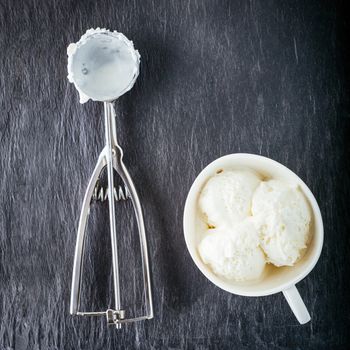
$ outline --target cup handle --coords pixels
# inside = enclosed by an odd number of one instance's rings
[[[300,324],[304,324],[310,321],[311,319],[310,315],[295,285],[293,285],[293,286],[283,291],[284,296],[286,299],[295,316],[299,322]]]

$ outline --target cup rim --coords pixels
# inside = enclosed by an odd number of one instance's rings
[[[291,170],[282,164],[270,158],[255,154],[245,153],[233,153],[218,158],[213,161],[203,168],[196,178],[191,186],[187,196],[184,208],[183,221],[183,229],[186,245],[192,259],[197,267],[204,275],[207,279],[220,288],[233,294],[247,296],[262,296],[274,294],[285,290],[296,284],[307,276],[315,266],[319,259],[322,250],[324,238],[324,230],[322,217],[319,206],[313,194],[309,188],[300,177]],[[226,283],[219,277],[209,273],[209,269],[203,268],[204,265],[196,253],[196,248],[190,244],[189,239],[191,233],[189,228],[193,221],[193,217],[190,217],[189,209],[197,199],[198,193],[197,187],[205,178],[209,178],[211,171],[218,163],[228,159],[231,160],[253,160],[262,161],[291,174],[298,182],[302,187],[303,192],[310,204],[313,213],[315,224],[317,221],[318,233],[317,231],[319,244],[315,247],[315,252],[304,270],[286,282],[282,283],[276,287],[268,288],[262,291],[248,291],[236,290],[235,286],[228,288]]]

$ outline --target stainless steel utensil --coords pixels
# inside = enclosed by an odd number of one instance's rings
[[[71,315],[88,316],[105,316],[108,324],[116,325],[120,329],[122,324],[149,319],[153,318],[153,310],[149,262],[145,229],[141,205],[133,182],[123,162],[123,152],[117,141],[116,122],[116,115],[112,101],[131,88],[138,74],[139,54],[133,47],[132,43],[126,37],[119,33],[97,28],[96,30],[89,30],[78,43],[70,45],[68,51],[69,58],[68,62],[69,80],[75,84],[80,94],[84,96],[83,102],[90,98],[95,101],[104,101],[104,111],[106,144],[100,155],[87,187],[83,202],[79,223],[75,252],[70,305],[70,311]],[[83,273],[83,258],[87,221],[91,203],[98,198],[104,200],[108,199],[110,228],[112,251],[112,259],[113,281],[115,304],[113,308],[102,311],[83,311],[79,310],[82,273]],[[115,208],[116,199],[131,199],[136,217],[140,240],[142,264],[144,290],[145,314],[130,319],[121,305],[121,295],[119,274],[118,249]],[[118,85],[118,90],[112,98],[113,91],[98,92],[96,96],[92,94],[86,86],[89,82],[74,79],[81,73],[76,70],[82,70],[84,75],[89,71],[91,64],[89,60],[96,64],[95,56],[98,56],[102,66],[113,58],[108,57],[120,53],[116,49],[106,50],[110,42],[117,46],[126,44],[130,50],[131,59],[138,58],[134,61],[137,66],[127,85],[123,86]],[[108,184],[107,193],[101,192],[98,185],[100,176],[105,167],[107,168]],[[121,186],[116,193],[113,176],[115,170],[124,183],[125,191]],[[79,49],[84,47],[88,42],[90,46],[88,53],[91,57],[80,58]],[[108,96],[108,100],[100,100],[102,95]],[[95,78],[101,67],[96,67]],[[125,50],[123,60],[128,52]]]

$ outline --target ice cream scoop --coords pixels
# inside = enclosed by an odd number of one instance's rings
[[[246,170],[224,171],[219,170],[217,174],[209,179],[202,191],[199,200],[199,205],[201,210],[207,217],[207,223],[212,227],[221,227],[225,226],[229,228],[248,217],[251,213],[251,199],[254,191],[261,181],[256,173]]]
[[[249,281],[259,279],[263,273],[265,265],[265,257],[259,245],[259,238],[255,227],[252,221],[248,219],[243,222],[234,226],[231,230],[226,228],[208,230],[206,236],[199,245],[198,250],[201,257],[204,263],[210,266],[214,273],[229,280],[232,279],[238,281]]]
[[[106,316],[107,323],[114,325],[119,329],[123,323],[135,322],[153,318],[153,308],[146,234],[141,204],[136,190],[130,175],[123,161],[123,151],[117,140],[116,116],[113,101],[132,88],[138,75],[140,55],[134,48],[133,43],[122,34],[115,31],[97,28],[88,30],[77,43],[70,44],[67,50],[68,56],[68,80],[74,84],[80,95],[80,103],[90,100],[104,102],[105,136],[106,144],[99,157],[89,182],[84,198],[79,222],[74,261],[72,282],[70,312],[74,315],[85,316]],[[86,234],[86,230],[92,197],[100,181],[100,177],[106,167],[108,183],[107,193],[111,242],[111,249],[114,295],[114,309],[109,308],[105,311],[80,311],[81,282],[83,267],[84,245]],[[116,210],[114,178],[118,174],[125,187],[134,209],[140,241],[143,278],[143,290],[142,297],[145,304],[141,315],[133,317],[122,308],[122,303],[120,283]]]
[[[268,261],[277,266],[293,265],[298,261],[307,245],[309,238],[311,215],[308,204],[303,194],[297,187],[278,180],[272,180],[261,183],[254,193],[252,201],[252,212],[260,238],[261,246],[267,256]]]

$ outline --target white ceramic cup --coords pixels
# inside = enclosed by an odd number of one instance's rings
[[[323,223],[319,207],[311,191],[299,177],[285,166],[273,160],[262,156],[251,154],[238,153],[224,156],[214,161],[201,171],[191,187],[184,207],[184,234],[187,247],[193,260],[202,273],[213,283],[224,290],[234,294],[246,296],[263,296],[283,292],[283,293],[298,321],[302,324],[309,322],[311,318],[307,309],[295,285],[297,283],[309,274],[319,259],[323,244]],[[208,266],[203,263],[198,253],[197,247],[203,235],[204,224],[198,206],[198,197],[205,183],[220,169],[226,170],[245,169],[250,169],[268,178],[283,180],[292,184],[297,184],[309,203],[312,213],[311,233],[312,237],[305,254],[294,266],[274,268],[272,273],[267,273],[263,279],[257,282],[245,283],[226,280],[215,275]]]

